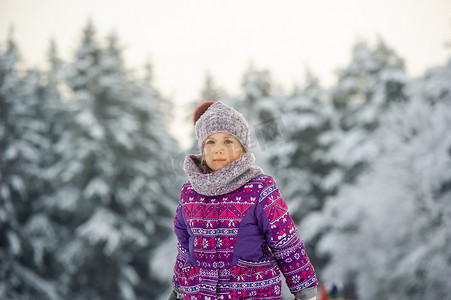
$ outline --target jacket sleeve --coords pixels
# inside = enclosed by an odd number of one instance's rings
[[[183,213],[182,207],[180,204],[177,209],[176,216],[174,220],[174,231],[177,237],[178,242],[177,245],[177,250],[178,250],[174,267],[174,274],[172,280],[173,286],[175,290],[181,289],[181,282],[183,282],[183,271],[187,263],[189,255],[189,237],[188,230]]]
[[[316,287],[318,284],[315,271],[307,255],[303,241],[297,235],[297,230],[294,223],[289,214],[288,208],[272,177],[268,185],[261,191],[259,202],[264,213],[263,218],[267,220],[268,224],[264,233],[266,241],[274,256],[286,280],[287,285],[292,293],[299,297],[305,292],[308,296],[312,297],[312,292],[317,290],[309,287]]]
[[[187,229],[185,218],[182,210],[182,206],[180,204],[177,209],[176,214],[174,221],[174,231],[177,237],[178,242],[179,244],[179,248],[181,247],[189,251],[189,238],[190,236],[188,232],[188,227]]]

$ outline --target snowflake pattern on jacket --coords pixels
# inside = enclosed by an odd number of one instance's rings
[[[280,271],[284,275],[287,284],[293,294],[305,288],[318,285],[316,274],[306,253],[303,241],[298,237],[296,228],[289,214],[288,208],[273,179],[266,175],[259,175],[240,188],[230,193],[217,196],[206,196],[196,193],[189,182],[182,187],[180,202],[174,222],[174,230],[178,239],[178,253],[174,269],[173,286],[182,292],[185,300],[266,299],[281,300],[281,282]]]

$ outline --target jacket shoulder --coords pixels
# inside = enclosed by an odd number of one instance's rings
[[[262,192],[268,188],[272,187],[272,186],[276,187],[276,183],[273,177],[270,176],[265,174],[262,174],[253,179],[248,183],[251,183],[258,184]]]
[[[190,197],[194,197],[195,193],[196,193],[192,186],[190,182],[186,182],[182,187],[181,189],[180,196],[180,203],[183,203],[189,200]]]
[[[261,174],[248,182],[244,187],[245,188],[251,187],[254,193],[258,195],[260,199],[266,192],[267,194],[269,190],[273,190],[277,189],[275,181],[271,176],[265,174]]]
[[[181,190],[183,191],[184,190],[188,189],[192,189],[192,186],[190,181],[189,181],[185,183],[184,183]]]
[[[249,181],[249,183],[259,184],[263,187],[265,187],[271,184],[275,184],[275,180],[270,176],[266,174],[262,174]]]

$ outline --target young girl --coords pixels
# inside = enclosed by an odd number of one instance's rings
[[[264,174],[260,168],[253,165],[255,158],[249,151],[250,139],[249,127],[242,115],[231,107],[220,102],[204,102],[194,113],[195,130],[201,155],[188,155],[185,160],[184,169],[190,181],[183,185],[174,223],[174,230],[178,240],[178,253],[174,269],[173,283],[174,291],[170,299],[201,300],[232,299],[281,299],[281,284],[280,271],[284,275],[288,286],[297,299],[316,299],[316,288],[318,284],[315,272],[306,253],[303,242],[297,235],[295,226],[289,215],[287,206],[279,191],[273,178]]]

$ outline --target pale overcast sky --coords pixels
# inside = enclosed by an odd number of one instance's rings
[[[242,74],[252,61],[257,67],[270,69],[275,82],[288,89],[296,82],[302,84],[306,67],[310,68],[324,86],[330,86],[336,82],[335,71],[349,62],[352,46],[359,39],[365,39],[372,45],[379,35],[406,60],[407,71],[412,76],[420,75],[426,68],[445,63],[451,56],[451,49],[444,46],[451,40],[451,0],[308,0],[283,0],[279,1],[261,0],[77,0],[0,0],[0,45],[4,45],[10,26],[14,25],[14,37],[22,53],[27,66],[43,66],[50,39],[55,37],[61,57],[70,60],[80,42],[81,32],[88,19],[92,19],[98,31],[98,37],[102,39],[115,30],[126,47],[124,55],[127,65],[132,68],[140,67],[148,58],[154,63],[155,83],[163,94],[181,104],[197,98],[204,82],[205,72],[210,71],[217,83],[231,93],[239,93]]]

